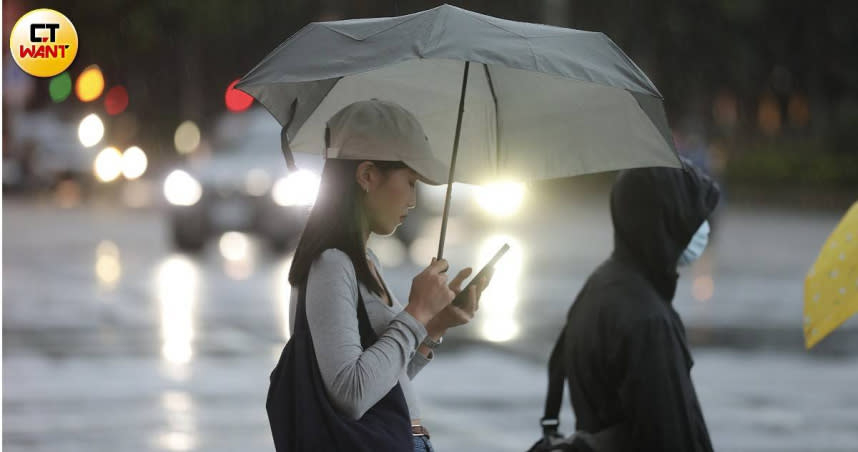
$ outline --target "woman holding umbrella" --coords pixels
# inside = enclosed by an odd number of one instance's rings
[[[405,16],[310,23],[278,46],[235,85],[258,100],[281,124],[282,150],[289,166],[294,167],[291,150],[312,153],[324,148],[328,159],[326,190],[311,217],[293,265],[292,284],[307,282],[307,317],[327,319],[328,308],[312,315],[317,294],[312,274],[327,265],[339,248],[340,280],[349,275],[341,299],[357,301],[357,315],[361,320],[363,287],[375,294],[387,294],[372,254],[363,263],[367,231],[390,233],[409,206],[405,192],[394,190],[397,174],[405,174],[377,161],[403,161],[414,181],[449,182],[437,256],[442,259],[452,182],[481,183],[493,179],[540,180],[645,166],[681,167],[671,139],[661,94],[639,67],[605,34],[501,19],[446,5]],[[334,360],[322,352],[296,356],[287,349],[280,361],[308,363],[319,354],[319,367],[340,376],[369,375],[370,360],[393,335],[405,336],[394,347],[402,356],[387,354],[375,361],[407,371],[398,383],[408,392],[408,380],[423,364],[419,353],[410,358],[411,348],[423,335],[418,325],[435,312],[440,312],[423,324],[430,339],[436,322],[445,328],[466,320],[476,308],[478,291],[470,308],[462,312],[444,307],[450,300],[439,301],[424,313],[393,314],[389,321],[379,321],[381,339],[365,336],[358,347],[353,309],[347,313],[352,324],[350,342],[324,345],[332,353],[349,352],[348,356]],[[435,142],[452,143],[452,153],[438,154],[451,164],[447,172],[430,154],[422,133],[397,135],[411,137],[413,146],[390,146],[352,146],[352,140],[341,137],[340,120],[328,120],[329,141],[324,147],[319,144],[325,119],[344,106],[375,95],[404,105],[421,120]],[[281,378],[276,368],[269,397],[269,415],[277,444],[290,436],[279,432],[313,428],[287,415],[283,424],[272,410],[271,395],[303,410],[316,405],[299,402],[304,393],[283,397],[274,381]],[[439,261],[415,279],[406,313],[420,305],[423,280],[439,277],[446,264]],[[366,404],[395,383],[394,375],[385,372],[371,396],[363,392],[351,394]],[[324,388],[335,400],[338,384],[327,374]],[[379,422],[356,436],[365,442],[366,432],[382,431],[389,422]],[[403,450],[404,446],[380,445],[357,450]],[[313,339],[306,349],[323,342],[312,319]],[[329,419],[322,414],[302,412],[300,419]],[[302,302],[297,304],[295,333],[300,330]],[[330,423],[324,423],[328,436],[349,438],[349,434],[331,434]],[[360,419],[365,420],[387,399],[382,399]],[[352,186],[334,190],[336,177]],[[362,384],[349,382],[343,386],[362,391]],[[333,322],[328,328],[332,338],[339,334]],[[380,310],[397,309],[383,302],[377,304]],[[349,159],[358,162],[335,164],[333,159]],[[365,143],[391,135],[384,131]],[[300,450],[337,450],[323,446]],[[450,285],[457,288],[461,273]],[[414,418],[414,402],[407,407]],[[356,450],[343,444],[340,450]]]
[[[372,100],[356,102],[342,109],[328,121],[326,133],[326,159],[319,195],[297,248],[288,278],[293,288],[290,309],[294,333],[271,377],[267,408],[277,450],[432,450],[427,431],[420,419],[420,408],[411,381],[432,358],[432,350],[440,344],[446,329],[468,323],[478,308],[479,295],[488,283],[488,277],[471,289],[462,308],[450,304],[471,269],[463,269],[448,285],[446,260],[435,260],[414,278],[406,307],[387,289],[378,259],[366,245],[370,234],[390,235],[416,205],[416,181],[435,184],[445,180],[447,168],[432,156],[423,128],[412,114],[395,103]]]

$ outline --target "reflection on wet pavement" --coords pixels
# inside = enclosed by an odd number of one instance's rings
[[[481,335],[487,340],[493,342],[505,342],[515,338],[521,333],[516,317],[516,311],[520,298],[520,280],[524,263],[524,252],[523,245],[518,239],[509,235],[496,234],[484,239],[480,245],[476,261],[481,263],[488,262],[497,251],[505,244],[509,244],[510,249],[495,266],[495,272],[491,282],[484,292],[481,298],[479,317]]]
[[[290,334],[288,274],[292,256],[269,252],[262,241],[240,232],[224,233],[197,255],[173,254],[163,220],[153,211],[119,211],[98,207],[54,208],[4,201],[3,359],[4,448],[11,451],[260,451],[273,449],[264,408],[269,373]],[[721,237],[740,236],[747,241],[722,240],[694,266],[683,271],[675,303],[694,340],[746,348],[756,340],[769,341],[752,354],[733,349],[695,349],[695,378],[718,451],[848,451],[858,440],[858,399],[852,396],[857,362],[848,339],[853,322],[810,355],[801,350],[801,276],[819,248],[808,236],[825,236],[840,216],[768,217],[746,212],[726,219]],[[473,324],[448,333],[435,361],[417,378],[427,418],[441,450],[524,450],[535,439],[544,382],[544,361],[570,302],[590,271],[609,253],[612,244],[608,212],[579,205],[573,213],[546,211],[537,222],[523,221],[492,229],[451,218],[445,255],[455,271],[468,265],[478,270],[505,241],[512,247],[499,263]],[[433,217],[410,247],[392,238],[373,237],[370,244],[383,264],[386,279],[400,300],[406,300],[411,280],[437,252],[439,221]],[[497,435],[492,440],[473,435],[474,428]],[[772,237],[773,225],[778,225],[780,237]]]
[[[161,313],[162,356],[169,364],[181,365],[189,363],[193,355],[194,323],[194,309],[198,302],[199,280],[199,271],[196,264],[185,256],[173,255],[159,265],[157,272],[158,299]]]
[[[161,395],[161,405],[167,425],[164,431],[158,435],[158,446],[169,451],[183,452],[197,449],[197,441],[196,412],[191,394],[185,391],[168,390]]]
[[[96,253],[95,272],[99,285],[105,289],[110,290],[115,288],[121,276],[121,267],[119,250],[115,243],[108,240],[100,242],[96,249]]]

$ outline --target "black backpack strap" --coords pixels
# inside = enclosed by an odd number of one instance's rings
[[[566,371],[564,347],[565,326],[561,331],[554,346],[549,360],[548,369],[548,385],[545,403],[544,414],[540,422],[545,440],[558,435],[559,419],[559,414],[562,402],[564,386],[566,379]]]

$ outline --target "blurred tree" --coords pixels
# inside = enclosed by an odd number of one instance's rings
[[[672,124],[694,123],[716,135],[724,131],[713,127],[713,112],[727,105],[736,116],[733,139],[746,140],[762,135],[758,112],[761,100],[773,95],[784,124],[781,132],[831,136],[841,150],[853,151],[858,137],[858,26],[858,2],[840,1],[809,3],[797,0],[669,0],[647,1],[623,0],[469,0],[448,2],[468,9],[508,19],[559,24],[607,33],[639,64],[665,96]],[[19,14],[38,7],[56,8],[73,20],[80,37],[80,52],[69,73],[75,78],[86,65],[100,64],[110,87],[119,82],[127,87],[130,101],[127,114],[135,115],[140,125],[136,143],[156,154],[172,155],[172,135],[177,125],[188,118],[196,121],[205,132],[217,114],[226,110],[222,96],[229,83],[251,69],[261,58],[298,29],[311,21],[406,14],[437,6],[443,2],[419,0],[263,0],[251,3],[220,0],[155,0],[140,2],[127,0],[45,1],[5,0],[4,40]],[[29,107],[42,108],[51,104],[46,80]],[[80,117],[80,103],[66,102],[55,107]]]

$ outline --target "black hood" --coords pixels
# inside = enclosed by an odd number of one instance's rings
[[[716,183],[689,162],[683,159],[683,168],[641,168],[622,171],[614,184],[611,195],[611,211],[615,234],[614,258],[629,264],[640,270],[666,300],[671,301],[675,291],[677,275],[676,268],[679,257],[687,246],[695,232],[716,207],[720,192]]]

